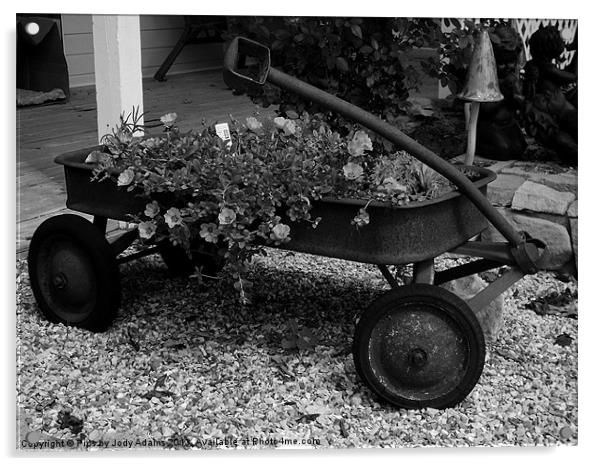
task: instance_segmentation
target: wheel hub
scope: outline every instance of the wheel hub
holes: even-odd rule
[[[391,312],[387,318],[381,320],[373,329],[370,346],[372,358],[380,375],[382,383],[386,384],[391,390],[411,396],[421,391],[447,391],[463,373],[466,355],[466,351],[456,326],[445,318],[438,308],[416,304],[410,307]]]
[[[409,355],[409,360],[411,365],[417,368],[421,368],[425,366],[428,361],[428,357],[427,352],[420,348],[415,348],[410,351]]]
[[[45,243],[39,258],[39,264],[37,268],[39,276],[38,280],[42,283],[46,283],[48,298],[58,315],[69,315],[87,312],[88,306],[95,298],[95,275],[90,261],[84,250],[75,244],[60,238],[49,238]]]
[[[62,289],[66,287],[68,283],[66,276],[61,272],[60,272],[53,277],[52,283],[54,287],[58,289]]]

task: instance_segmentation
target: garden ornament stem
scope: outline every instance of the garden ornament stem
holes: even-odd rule
[[[464,163],[467,165],[472,165],[474,161],[476,145],[476,140],[477,126],[480,104],[477,100],[477,102],[470,102],[469,107],[469,118],[467,130],[468,132],[467,148]]]
[[[268,82],[315,102],[376,132],[444,176],[457,186],[459,191],[466,195],[473,203],[514,248],[528,248],[529,261],[536,262],[541,254],[533,244],[527,244],[523,235],[516,231],[464,174],[448,162],[382,119],[352,104],[278,70],[270,66],[270,53],[268,48],[261,44],[245,38],[237,37],[229,45],[226,51],[224,61],[224,80],[231,88],[245,92],[255,92]],[[249,69],[240,68],[239,64],[244,63],[243,56],[251,56],[257,60],[259,64]]]
[[[480,102],[496,102],[504,99],[500,91],[497,74],[496,64],[492,45],[487,31],[482,31],[477,39],[468,70],[467,79],[465,86],[458,96],[460,98],[470,102],[470,112],[468,127],[468,135],[467,148],[465,156],[465,165],[472,165],[474,161],[476,142],[476,138],[477,126]]]

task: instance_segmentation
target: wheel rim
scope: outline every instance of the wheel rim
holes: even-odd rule
[[[401,303],[387,311],[376,323],[370,333],[368,349],[371,370],[378,381],[386,391],[396,397],[417,401],[431,400],[442,397],[454,390],[467,374],[471,350],[464,326],[449,315],[443,307],[432,302],[422,301],[415,301],[410,303]]]
[[[55,235],[46,239],[41,246],[37,257],[36,272],[41,291],[46,302],[58,318],[70,323],[82,321],[92,312],[96,301],[97,292],[95,270],[92,262],[86,251],[70,238],[62,235]]]

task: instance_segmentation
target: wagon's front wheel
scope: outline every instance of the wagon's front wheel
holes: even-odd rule
[[[106,239],[97,227],[80,216],[68,214],[53,217],[43,222],[36,230],[30,244],[28,259],[29,272],[32,290],[42,312],[50,322],[67,324],[98,332],[108,328],[116,316],[120,301],[120,287],[119,272],[114,253]]]
[[[456,405],[470,393],[478,381],[483,369],[485,354],[485,342],[481,328],[475,315],[464,301],[454,294],[437,286],[422,284],[412,284],[391,290],[379,298],[365,311],[357,325],[353,345],[354,362],[359,376],[370,389],[387,402],[402,408],[444,408]]]

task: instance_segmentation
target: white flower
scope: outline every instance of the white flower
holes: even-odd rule
[[[117,185],[120,186],[127,186],[131,184],[134,179],[135,175],[135,173],[132,169],[128,168],[122,172],[121,173],[118,178]]]
[[[282,129],[284,128],[285,124],[287,121],[287,119],[283,117],[278,117],[274,118],[274,123],[277,128]]]
[[[277,117],[274,119],[274,123],[277,128],[282,130],[286,136],[294,134],[297,130],[297,126],[293,120],[287,119],[283,117]]]
[[[172,207],[164,214],[164,218],[169,227],[169,228],[173,228],[177,225],[181,225],[183,222],[181,215],[180,210],[174,207]]]
[[[287,120],[284,125],[283,130],[285,135],[291,135],[295,133],[297,128],[295,122],[291,120]]]
[[[347,147],[349,152],[353,156],[359,156],[363,155],[365,150],[373,150],[372,143],[367,133],[361,130],[355,133],[353,137],[348,143]]]
[[[236,214],[232,209],[226,208],[222,208],[218,216],[219,223],[223,225],[228,225],[234,222],[235,218],[236,218]]]
[[[394,177],[388,177],[383,180],[382,184],[376,189],[391,193],[392,192],[407,192],[407,187],[399,182]]]
[[[155,233],[157,228],[154,222],[150,221],[146,222],[141,222],[138,226],[139,234],[140,238],[145,239],[149,239],[153,237]]]
[[[177,114],[175,113],[169,113],[164,115],[160,118],[160,119],[162,123],[163,123],[165,127],[170,128],[175,122],[177,118]]]
[[[263,127],[262,123],[258,121],[255,117],[248,117],[246,120],[246,125],[248,129],[254,132],[258,132]]]
[[[145,209],[144,214],[150,218],[154,218],[159,212],[159,206],[157,202],[155,201],[151,201],[153,202],[147,204]]]
[[[366,209],[367,208],[361,208],[353,219],[352,218],[351,224],[357,227],[361,227],[365,226],[370,223],[370,216]]]
[[[363,169],[360,165],[353,162],[348,162],[343,168],[344,175],[346,179],[351,180],[357,180],[361,177],[363,173]]]
[[[140,144],[142,146],[150,149],[155,147],[159,145],[156,143],[159,141],[155,138],[148,138],[148,139],[141,141]]]
[[[272,232],[276,240],[281,241],[287,239],[290,233],[290,228],[287,224],[278,223],[272,228]]]

